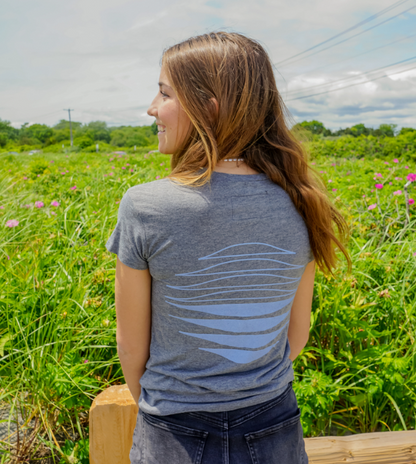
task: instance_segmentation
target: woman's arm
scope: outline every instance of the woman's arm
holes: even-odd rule
[[[288,333],[289,344],[291,351],[289,358],[293,361],[297,357],[308,341],[309,335],[311,311],[315,274],[315,259],[312,262],[308,263],[302,276],[292,305]]]
[[[145,367],[150,355],[151,327],[151,276],[149,270],[137,270],[124,265],[117,256],[115,287],[115,298],[117,322],[116,340],[118,353],[124,376],[132,395],[137,405],[141,391],[140,379],[145,371]]]

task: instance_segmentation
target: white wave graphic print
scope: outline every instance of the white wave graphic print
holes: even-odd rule
[[[185,296],[181,298],[166,296],[170,301],[165,301],[175,307],[208,315],[222,316],[219,318],[201,318],[170,316],[190,324],[232,334],[216,333],[195,333],[180,331],[182,334],[211,342],[219,347],[198,349],[219,355],[235,363],[244,364],[255,361],[267,354],[280,342],[276,340],[289,322],[289,306],[293,299],[300,279],[282,275],[284,271],[292,270],[305,267],[300,265],[295,265],[276,259],[276,255],[296,254],[294,252],[263,243],[254,242],[229,246],[209,255],[200,258],[197,260],[218,260],[204,269],[176,275],[186,278],[198,278],[198,283],[180,286],[166,286],[179,291]],[[257,334],[263,332],[273,328],[272,332]],[[244,292],[250,292],[246,297]],[[202,282],[201,277],[205,278]]]

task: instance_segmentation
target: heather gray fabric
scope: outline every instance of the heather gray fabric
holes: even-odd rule
[[[267,178],[266,174],[240,175],[213,172],[210,183],[198,188],[181,186],[166,178],[128,188],[120,203],[117,224],[105,247],[117,255],[124,264],[135,269],[149,269],[152,279],[152,330],[150,356],[141,380],[140,409],[148,414],[166,415],[195,411],[219,412],[235,410],[269,401],[283,392],[294,378],[287,333],[291,306],[306,264],[314,259],[310,246],[306,225],[286,192]]]

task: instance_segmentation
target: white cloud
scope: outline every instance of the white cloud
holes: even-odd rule
[[[257,40],[265,47],[275,64],[320,42],[390,5],[392,0],[357,0],[333,2],[322,0],[291,2],[280,0],[231,0],[216,2],[200,0],[192,1],[160,0],[157,4],[132,0],[75,0],[69,3],[55,2],[48,0],[14,2],[5,0],[0,13],[0,39],[3,45],[0,51],[0,68],[2,84],[0,88],[0,118],[15,121],[31,121],[53,124],[68,116],[62,108],[74,108],[73,119],[79,121],[104,120],[111,124],[149,124],[154,120],[145,113],[157,91],[160,59],[165,48],[191,36],[217,30],[241,32]],[[276,67],[276,81],[283,96],[312,94],[366,80],[359,74],[412,56],[412,42],[408,41],[355,58],[360,53],[409,34],[413,31],[411,18],[409,14],[348,42],[292,64],[284,63]],[[415,70],[375,81],[302,100],[287,102],[296,119],[319,119],[332,128],[363,122],[369,125],[391,122],[416,126],[416,92],[414,84]],[[308,90],[307,88],[346,78],[352,78],[340,83]],[[400,6],[379,20],[402,11]]]
[[[398,80],[405,81],[412,78],[416,78],[416,69],[412,69],[401,73],[395,74],[391,74],[388,76],[390,80],[396,81]]]

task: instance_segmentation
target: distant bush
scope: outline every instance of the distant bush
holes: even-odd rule
[[[403,158],[411,160],[416,160],[416,131],[406,131],[394,137],[376,137],[372,135],[367,136],[363,135],[356,137],[350,135],[328,138],[315,135],[311,141],[306,144],[310,152],[312,157],[318,156],[319,154],[328,156],[345,157],[349,157],[354,156],[358,158],[369,157],[388,157]]]

